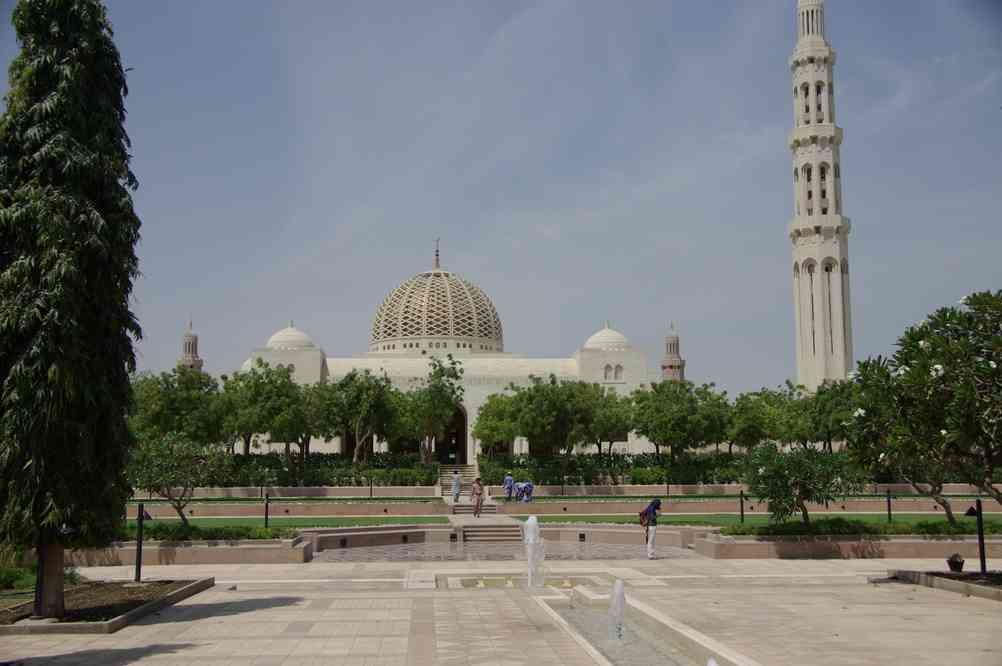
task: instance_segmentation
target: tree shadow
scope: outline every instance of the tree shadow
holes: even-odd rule
[[[230,616],[292,605],[305,599],[301,597],[287,596],[265,597],[198,604],[174,605],[149,615],[133,624],[139,625],[160,624],[179,622],[187,622],[215,617]]]
[[[71,663],[113,665],[111,666],[129,664],[154,655],[174,654],[195,646],[191,643],[174,643],[116,649],[110,648],[84,650],[53,655],[40,656],[1,662],[2,665],[19,666],[37,666],[47,664]]]

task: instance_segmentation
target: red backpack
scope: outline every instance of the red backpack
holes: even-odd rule
[[[645,528],[649,526],[649,514],[646,508],[639,513],[639,522],[641,526]]]

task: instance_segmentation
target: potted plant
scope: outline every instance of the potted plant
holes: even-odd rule
[[[963,558],[959,553],[953,553],[946,561],[951,572],[962,572],[965,560]]]

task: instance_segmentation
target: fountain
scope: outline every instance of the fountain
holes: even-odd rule
[[[621,641],[623,638],[623,626],[624,622],[626,605],[624,580],[619,579],[615,579],[610,599],[609,614],[609,639],[613,641]]]
[[[523,535],[526,551],[528,570],[527,588],[531,589],[543,587],[544,582],[542,563],[545,558],[545,548],[541,537],[538,521],[535,516],[530,516],[525,523],[523,530]]]

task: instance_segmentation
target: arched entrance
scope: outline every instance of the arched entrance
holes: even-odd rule
[[[465,409],[460,405],[456,410],[451,421],[446,427],[442,440],[436,442],[436,458],[442,464],[468,464],[467,455],[467,417]]]

